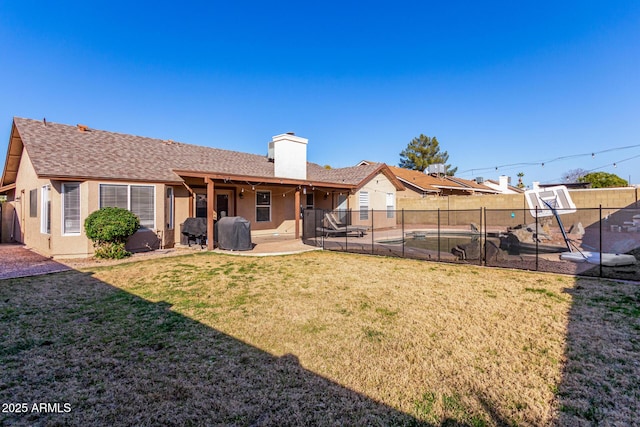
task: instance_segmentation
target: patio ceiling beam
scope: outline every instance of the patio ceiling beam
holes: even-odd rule
[[[354,185],[342,183],[322,182],[307,180],[301,180],[272,177],[266,177],[242,175],[225,174],[191,171],[187,171],[173,170],[173,172],[180,176],[186,177],[205,178],[210,178],[216,180],[237,181],[242,183],[259,181],[263,183],[287,185],[306,186],[310,186],[341,189],[351,189],[356,187]]]

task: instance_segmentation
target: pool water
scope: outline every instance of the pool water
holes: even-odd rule
[[[425,236],[421,235],[413,236],[408,236],[404,241],[405,247],[409,247],[419,249],[437,252],[439,250],[442,252],[451,253],[451,250],[457,246],[463,246],[471,244],[480,245],[480,238],[477,234],[464,236],[460,235],[451,236],[441,235],[438,243],[438,236],[431,234]],[[403,244],[399,238],[394,240],[385,240],[379,241],[376,243],[385,244]],[[492,241],[498,245],[500,244],[499,239],[495,238],[489,238],[488,241]]]
[[[422,238],[420,237],[409,238],[405,240],[405,247],[409,247],[433,251],[438,251],[438,249],[442,252],[451,253],[451,250],[457,246],[467,245],[473,243],[477,245],[481,244],[478,236],[460,237],[461,236],[449,237],[445,237],[441,236],[439,240],[439,246],[438,244],[438,236],[430,236]]]

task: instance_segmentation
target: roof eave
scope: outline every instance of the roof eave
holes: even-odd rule
[[[19,170],[20,159],[22,155],[22,148],[19,149],[20,154],[11,154],[13,147],[13,142],[17,134],[17,130],[14,118],[12,125],[7,152],[5,160],[5,164],[2,175],[0,178],[0,187],[4,187],[10,184],[15,183],[15,179],[11,182],[7,183],[7,173],[9,169],[10,163],[10,159],[13,157],[18,157],[17,164],[15,171],[11,170],[16,174],[17,179],[18,168]]]
[[[355,188],[357,191],[361,188],[378,174],[383,173],[390,181],[393,184],[397,191],[404,191],[404,186],[391,170],[385,163],[380,163],[372,172],[359,182]]]
[[[308,179],[303,180],[297,179],[259,176],[230,174],[226,173],[225,174],[207,171],[195,171],[173,170],[178,176],[212,179],[231,181],[240,181],[244,182],[251,181],[259,181],[264,183],[286,185],[298,185],[324,187],[347,189],[352,189],[356,186],[349,184],[320,181],[316,181]]]
[[[161,184],[180,185],[185,181],[181,180],[170,180],[162,179],[158,180],[150,179],[130,178],[122,177],[124,178],[101,176],[92,176],[70,175],[66,176],[53,174],[38,174],[38,178],[43,178],[60,181],[106,181],[129,182],[133,182],[154,183]]]
[[[397,177],[400,182],[407,186],[413,187],[423,192],[428,192],[439,193],[440,191],[441,190],[435,189],[430,189],[422,187],[417,184],[411,182],[401,177]]]
[[[16,187],[16,183],[14,183],[4,186],[0,186],[0,194],[2,194],[15,189]]]

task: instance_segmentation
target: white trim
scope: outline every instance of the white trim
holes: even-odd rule
[[[48,184],[41,187],[41,210],[40,208],[41,219],[40,223],[41,227],[40,230],[42,234],[50,235],[51,233],[50,224],[51,226],[51,186]],[[47,231],[47,227],[49,228]]]
[[[61,184],[61,234],[64,236],[77,236],[81,234],[82,228],[81,200],[81,182],[66,182]],[[65,221],[65,207],[66,199],[65,195],[67,191],[66,192],[66,187],[70,185],[77,185],[79,194],[78,197],[79,221],[79,228],[77,232],[66,232]]]

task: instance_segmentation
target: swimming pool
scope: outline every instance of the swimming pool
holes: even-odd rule
[[[379,244],[394,245],[401,245],[404,243],[405,247],[437,252],[437,251],[449,253],[457,246],[463,246],[473,244],[480,246],[480,240],[481,234],[476,232],[458,230],[442,232],[438,235],[437,230],[430,230],[426,231],[414,231],[406,233],[404,239],[400,238],[383,239],[375,242]],[[499,239],[495,238],[488,239],[499,245]]]

